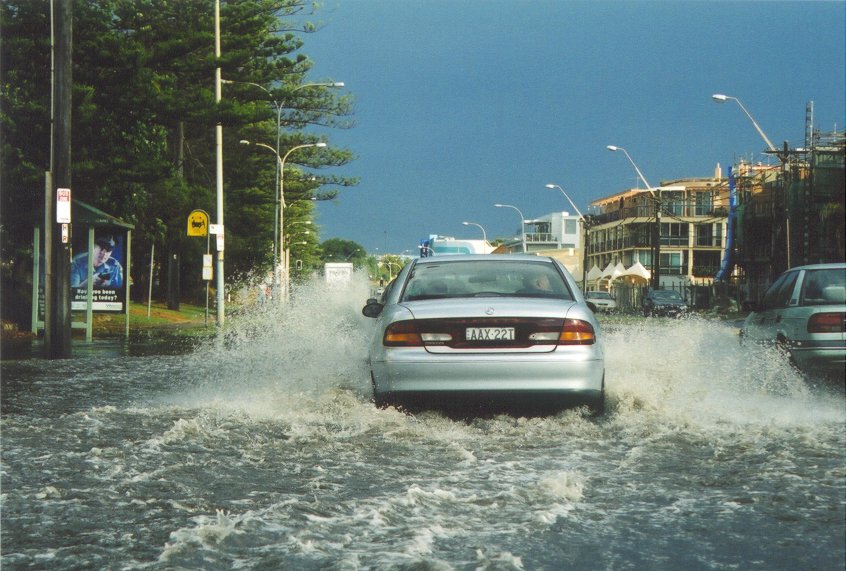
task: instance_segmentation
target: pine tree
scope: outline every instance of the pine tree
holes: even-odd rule
[[[281,149],[317,140],[306,132],[311,125],[348,129],[351,98],[331,89],[303,88],[313,63],[303,52],[306,37],[317,29],[307,21],[311,4],[302,0],[259,0],[221,3],[222,59],[214,61],[213,4],[207,0],[91,0],[76,4],[74,16],[73,196],[135,225],[133,259],[144,260],[152,242],[163,257],[169,245],[183,250],[183,265],[197,291],[202,291],[197,260],[205,244],[184,239],[186,216],[196,207],[215,215],[215,159],[214,126],[219,120],[224,126],[227,280],[255,269],[270,267],[274,224],[276,161],[237,144],[240,139],[275,143],[277,123],[276,99],[283,107]],[[43,206],[44,173],[49,167],[50,45],[49,4],[24,0],[6,0],[0,5],[2,90],[2,203],[0,241],[4,261],[28,259],[33,227]],[[300,206],[291,208],[291,222],[312,217],[312,197],[329,198],[337,191],[321,189],[324,185],[351,186],[357,181],[340,177],[290,173],[286,164],[287,197]],[[299,154],[289,167],[316,169],[344,164],[353,158],[348,150],[327,148]],[[214,68],[220,63],[223,77],[236,83],[226,84],[221,105],[214,103]],[[145,282],[147,270],[139,262],[131,271],[137,285]]]

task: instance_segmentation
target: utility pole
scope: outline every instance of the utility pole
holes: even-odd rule
[[[71,332],[70,245],[70,230],[63,231],[63,224],[58,224],[56,215],[57,189],[71,189],[71,132],[72,90],[72,35],[73,5],[72,0],[53,0],[52,7],[54,14],[53,46],[54,54],[53,93],[53,108],[54,124],[52,142],[52,184],[45,197],[45,228],[49,225],[52,229],[50,242],[45,246],[51,250],[49,272],[50,300],[46,307],[50,309],[45,316],[45,345],[48,359],[71,358]]]
[[[222,125],[219,118],[215,126],[216,141],[216,201],[217,223],[222,233],[224,228],[223,166],[223,140]],[[225,319],[225,293],[223,236],[218,236],[218,244],[216,270],[216,323],[218,327],[223,326]],[[214,7],[215,49],[216,64],[214,82],[216,112],[220,114],[221,90],[221,70],[220,66],[221,50],[220,25],[220,1],[216,0]]]
[[[660,285],[660,264],[661,246],[660,242],[661,236],[661,189],[657,187],[655,192],[627,151],[626,149],[612,145],[608,145],[607,148],[611,152],[622,151],[635,169],[638,176],[645,185],[650,193],[654,208],[655,222],[651,228],[651,253],[652,259],[651,286],[655,289],[659,289]]]
[[[590,220],[582,216],[583,232],[583,258],[582,262],[583,288],[583,293],[588,291],[587,277],[588,271],[590,236],[590,228],[593,218]]]
[[[652,227],[652,247],[653,245],[652,258],[653,262],[652,266],[651,277],[652,287],[655,289],[660,289],[661,253],[661,198],[660,189],[657,189],[654,199],[654,208],[655,222]]]

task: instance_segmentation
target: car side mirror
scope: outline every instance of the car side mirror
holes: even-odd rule
[[[760,304],[755,301],[748,300],[741,303],[741,307],[743,311],[748,312],[753,312],[760,311]]]
[[[380,303],[374,298],[369,298],[366,303],[362,310],[362,314],[367,317],[372,318],[378,317],[381,313],[384,307],[384,305]]]
[[[592,302],[587,301],[586,304],[593,313],[597,313],[597,309],[596,305]]]

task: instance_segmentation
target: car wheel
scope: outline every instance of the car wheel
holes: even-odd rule
[[[595,417],[602,416],[605,412],[605,372],[601,384],[601,388],[598,396],[589,400],[587,404],[589,410],[590,416]]]
[[[792,353],[790,341],[786,338],[780,335],[776,342],[776,347],[779,353],[785,357],[792,368],[799,371],[799,367],[797,365]]]
[[[373,377],[373,373],[371,373],[372,385],[372,399],[374,403],[377,408],[382,409],[387,408],[389,404],[387,400],[384,396],[377,393],[375,381]]]
[[[591,417],[599,417],[604,415],[605,411],[605,391],[603,391],[600,396],[594,399],[590,400],[587,404],[589,412]]]

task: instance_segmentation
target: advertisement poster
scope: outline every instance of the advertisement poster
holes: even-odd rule
[[[125,278],[124,262],[126,258],[125,245],[125,236],[122,232],[106,229],[95,229],[95,238],[92,252],[88,252],[88,232],[75,232],[73,238],[73,254],[70,271],[72,303],[72,310],[85,310],[88,284],[90,279],[93,285],[93,302],[92,307],[94,311],[123,311],[125,298]],[[88,275],[89,254],[92,259],[93,266],[92,273]]]

